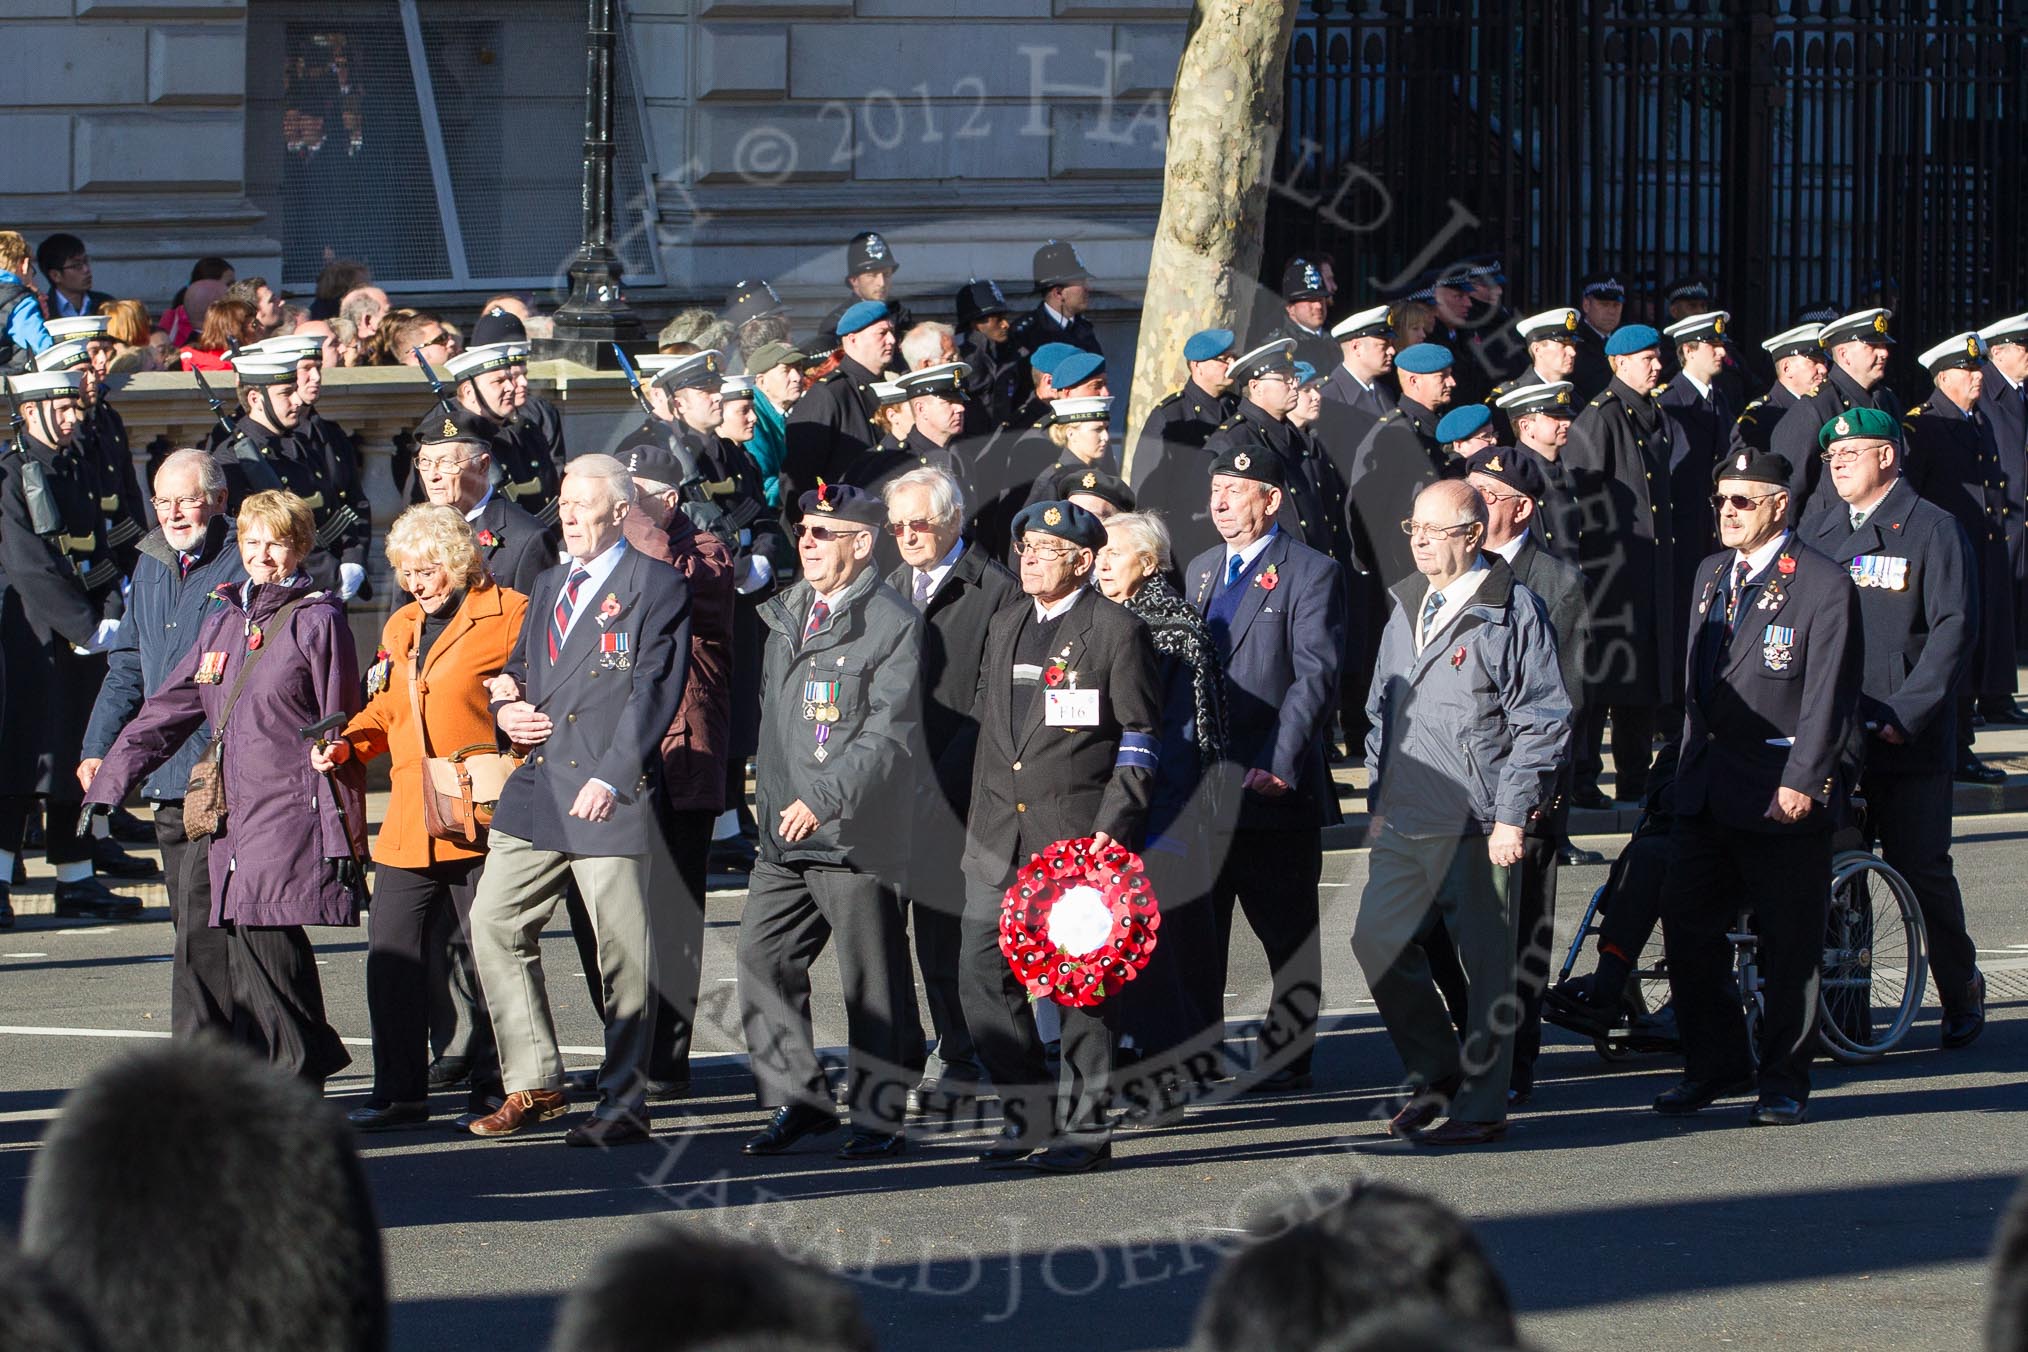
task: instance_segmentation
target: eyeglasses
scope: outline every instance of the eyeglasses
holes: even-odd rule
[[[425,348],[449,345],[449,334],[441,329],[438,333],[426,339],[421,340],[417,345]]]
[[[65,273],[89,267],[90,261],[89,256],[79,256],[51,270],[54,273]]]
[[[939,524],[949,518],[945,517],[933,520],[919,519],[896,521],[889,522],[886,528],[890,535],[899,538],[909,533],[926,534],[933,533]]]
[[[1710,500],[1715,512],[1729,504],[1736,512],[1745,513],[1755,511],[1759,504],[1777,496],[1782,495],[1778,492],[1753,496],[1734,494],[1713,494]]]
[[[1402,533],[1413,538],[1440,539],[1451,539],[1460,532],[1469,532],[1479,528],[1479,523],[1471,522],[1440,526],[1417,522],[1410,518],[1399,522]]]
[[[1031,556],[1045,562],[1056,562],[1080,552],[1077,546],[1055,546],[1031,543],[1024,540],[1015,540],[1012,546],[1015,553],[1022,556]]]
[[[453,472],[472,462],[470,457],[458,457],[430,458],[418,457],[414,462],[415,469],[420,473],[443,472]]]
[[[1476,490],[1483,501],[1490,505],[1506,501],[1516,501],[1527,500],[1527,494],[1499,493],[1481,488]]]
[[[1848,464],[1869,453],[1876,453],[1891,443],[1876,442],[1864,445],[1839,448],[1825,451],[1820,454],[1819,459],[1826,464]]]
[[[207,498],[200,496],[180,496],[173,498],[155,497],[151,499],[151,504],[158,518],[167,515],[173,508],[183,512],[194,512],[207,502]]]
[[[798,522],[797,533],[799,538],[806,537],[815,539],[821,542],[829,542],[848,539],[867,532],[856,530],[843,530],[833,527]]]

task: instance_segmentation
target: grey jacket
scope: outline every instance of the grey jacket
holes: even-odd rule
[[[758,614],[768,630],[763,661],[761,738],[755,758],[761,857],[774,862],[840,865],[887,876],[897,886],[910,852],[916,769],[909,752],[920,739],[920,629],[912,606],[884,584],[877,567],[871,565],[837,597],[828,617],[806,643],[802,637],[816,596],[808,581],[799,581],[762,605]],[[811,835],[793,844],[778,835],[780,812],[800,798],[820,823]]]
[[[1395,606],[1384,631],[1367,701],[1370,728],[1366,743],[1370,810],[1409,837],[1488,834],[1496,823],[1524,827],[1549,806],[1570,739],[1571,704],[1559,670],[1557,642],[1541,600],[1519,583],[1504,559],[1488,556],[1489,573],[1462,612],[1418,655],[1412,627],[1427,589],[1419,573],[1393,587]]]

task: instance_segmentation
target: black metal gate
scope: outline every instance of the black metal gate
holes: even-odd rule
[[[1609,267],[1631,287],[1632,313],[1660,314],[1662,288],[1681,275],[1704,274],[1747,332],[1781,328],[1808,303],[1895,305],[1904,334],[1940,336],[2028,303],[2028,163],[2017,138],[2028,122],[2028,0],[1299,0],[1264,272],[1271,285],[1290,253],[1327,254],[1353,299],[1399,293],[1419,274],[1476,251],[1502,255],[1518,302],[1546,306],[1570,299],[1581,272]]]

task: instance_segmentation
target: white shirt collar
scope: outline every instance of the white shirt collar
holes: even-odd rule
[[[1683,377],[1697,392],[1700,399],[1710,398],[1712,386],[1700,381],[1686,371],[1679,372]]]
[[[1277,535],[1279,528],[1278,523],[1271,523],[1268,532],[1255,541],[1241,549],[1236,549],[1228,543],[1225,550],[1226,566],[1230,571],[1230,562],[1235,556],[1243,560],[1243,568],[1249,568]]]
[[[1038,624],[1058,618],[1068,612],[1084,594],[1085,588],[1078,588],[1057,602],[1046,605],[1036,598],[1031,598]]]
[[[1496,554],[1506,561],[1511,564],[1515,556],[1527,540],[1529,535],[1529,529],[1524,527],[1522,532],[1504,544],[1495,546],[1489,546],[1490,551]]]
[[[1443,632],[1471,601],[1489,573],[1489,566],[1482,552],[1467,572],[1440,589],[1443,599],[1438,610],[1426,626],[1421,623],[1422,611],[1434,589],[1426,586],[1423,603],[1412,618],[1416,624],[1417,652],[1422,651],[1435,636]]]
[[[1044,300],[1042,307],[1053,322],[1060,328],[1068,328],[1071,321],[1066,317],[1058,312]]]
[[[965,550],[966,544],[961,536],[944,557],[927,570],[929,581],[929,595],[934,595]],[[912,570],[918,578],[925,575],[923,570]]]
[[[1784,531],[1750,555],[1744,554],[1736,550],[1734,558],[1735,567],[1742,560],[1748,564],[1747,578],[1751,579],[1760,575],[1788,543],[1790,536],[1789,531]]]
[[[1375,389],[1376,383],[1363,380],[1341,360],[1338,368],[1356,385],[1363,391],[1370,392]]]

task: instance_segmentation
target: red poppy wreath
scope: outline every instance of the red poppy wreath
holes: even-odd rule
[[[1161,917],[1140,856],[1116,843],[1095,854],[1091,837],[1056,842],[1025,865],[1003,897],[999,946],[1018,980],[1032,998],[1049,998],[1070,1007],[1089,1008],[1103,1003],[1144,969],[1154,949]]]

